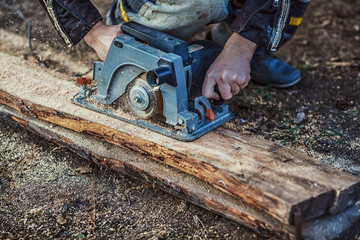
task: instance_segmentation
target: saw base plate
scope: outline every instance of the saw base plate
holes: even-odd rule
[[[136,119],[135,117],[125,113],[122,113],[119,115],[114,111],[103,106],[99,104],[95,104],[87,100],[90,99],[79,93],[73,97],[72,102],[76,104],[109,116],[131,124],[136,125],[149,130],[183,141],[192,141],[198,138],[220,126],[233,118],[233,114],[230,112],[222,113],[218,114],[215,112],[217,115],[213,123],[207,120],[200,128],[195,131],[191,133],[187,132],[185,129],[177,128],[173,126],[166,124],[168,126],[163,126],[153,123],[149,120],[144,120]]]

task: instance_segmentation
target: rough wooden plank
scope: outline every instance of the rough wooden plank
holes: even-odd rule
[[[71,104],[70,100],[79,88],[65,76],[48,72],[37,75],[27,69],[37,67],[14,58],[7,58],[7,62],[2,62],[0,53],[0,62],[5,68],[0,74],[0,103],[17,110],[23,114],[37,118],[78,132],[87,134],[129,150],[135,151],[154,160],[169,165],[205,181],[224,192],[248,203],[262,210],[285,224],[292,224],[295,209],[300,209],[302,222],[326,214],[331,208],[335,212],[353,204],[359,197],[360,182],[358,178],[321,163],[289,149],[268,141],[247,136],[241,136],[237,133],[227,130],[216,130],[193,142],[189,143],[178,141]]]
[[[286,225],[248,204],[228,195],[208,184],[168,166],[144,157],[141,155],[98,140],[85,134],[78,133],[29,117],[23,115],[13,110],[0,106],[0,118],[2,113],[6,113],[9,120],[18,124],[46,138],[51,141],[67,148],[85,158],[89,160],[105,166],[111,169],[131,176],[154,185],[159,188],[204,208],[226,217],[234,221],[250,228],[265,236],[278,239],[294,239],[296,230],[300,230],[300,237],[307,239],[352,239],[360,233],[358,223],[360,220],[360,206],[351,206],[344,211],[334,216],[330,215],[306,222],[298,229],[294,226]]]

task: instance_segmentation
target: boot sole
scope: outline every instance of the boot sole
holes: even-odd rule
[[[254,78],[252,78],[252,80],[260,84],[274,87],[281,88],[285,88],[290,87],[298,83],[301,79],[301,77],[300,77],[294,81],[290,83],[284,84],[277,84],[271,83],[260,81]]]

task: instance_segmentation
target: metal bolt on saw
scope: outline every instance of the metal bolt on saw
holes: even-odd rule
[[[191,141],[218,127],[231,119],[233,115],[222,101],[211,103],[208,99],[201,95],[201,91],[206,72],[209,67],[221,51],[221,47],[212,41],[198,41],[189,43],[164,33],[152,29],[133,22],[128,22],[121,25],[124,34],[115,38],[112,44],[104,62],[94,62],[93,79],[97,82],[97,86],[89,87],[87,83],[82,86],[79,93],[75,95],[72,101],[77,104],[110,116],[183,141]],[[117,109],[125,110],[120,115]]]

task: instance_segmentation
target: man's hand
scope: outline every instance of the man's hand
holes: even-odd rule
[[[214,90],[215,85],[219,85],[218,86],[222,99],[228,100],[239,93],[240,90],[246,87],[250,79],[250,62],[257,45],[249,40],[244,38],[237,33],[233,33],[225,45],[223,50],[208,70],[203,84],[202,93],[206,98],[212,98],[218,100],[221,98]]]
[[[101,60],[104,61],[112,42],[114,38],[115,37],[120,35],[123,34],[122,29],[121,31],[120,25],[106,25],[101,22],[98,22],[98,23],[94,25],[90,31],[85,35],[84,39],[87,44],[94,49]]]

